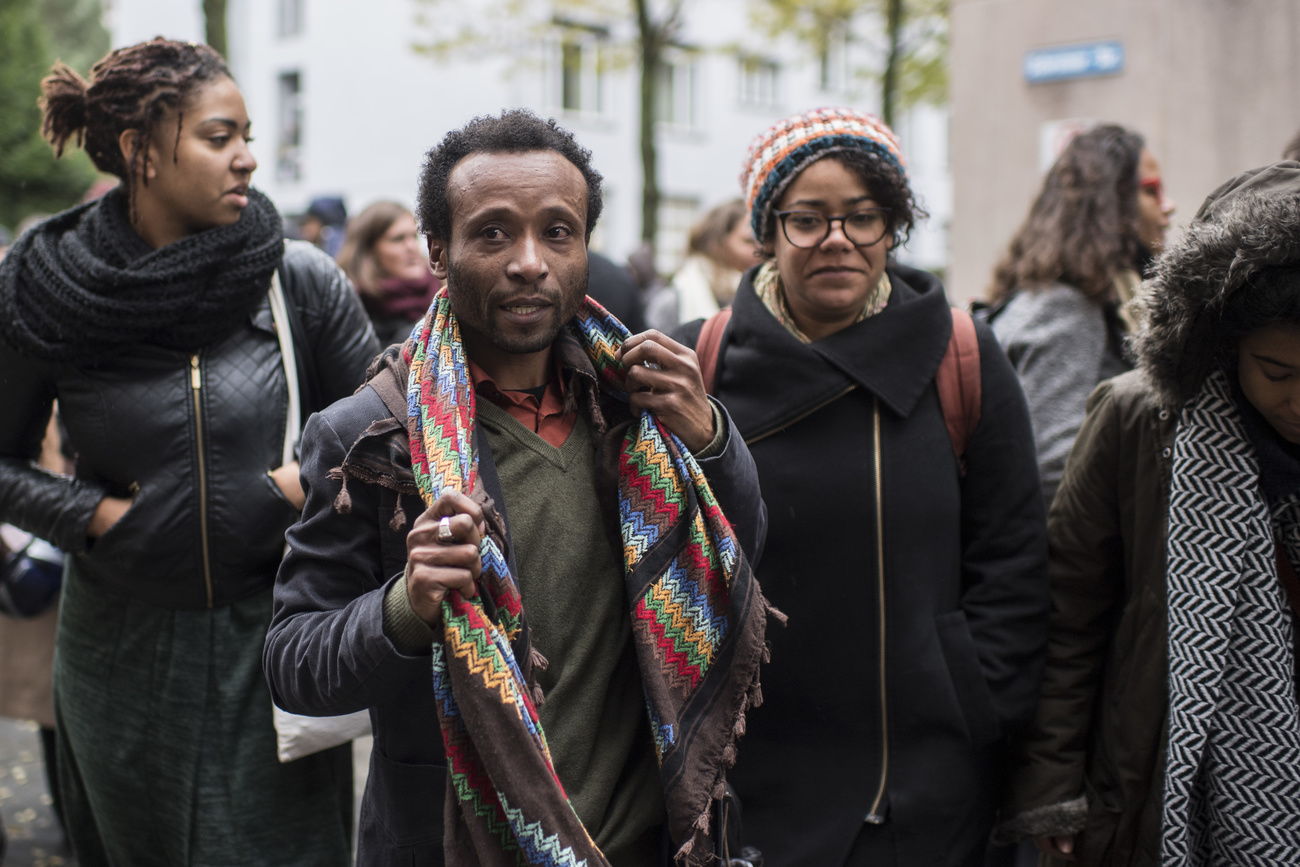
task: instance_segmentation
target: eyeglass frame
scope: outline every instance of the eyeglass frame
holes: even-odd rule
[[[798,249],[816,249],[828,239],[836,222],[840,223],[841,234],[856,248],[863,249],[875,246],[891,233],[892,225],[892,209],[877,206],[869,208],[863,208],[837,216],[828,216],[818,211],[803,209],[794,209],[783,211],[773,211],[773,215],[779,219],[782,232],[790,244]],[[791,239],[786,224],[786,217],[796,213],[814,214],[826,220],[827,225],[825,233],[816,243],[808,246],[802,246]],[[874,211],[883,214],[885,218],[885,229],[876,240],[865,244],[859,244],[850,237],[845,227],[847,219],[855,215]]]

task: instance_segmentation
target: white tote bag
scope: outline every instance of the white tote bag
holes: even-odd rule
[[[342,744],[371,733],[371,724],[368,712],[364,711],[333,717],[314,717],[292,714],[273,704],[273,720],[277,733],[277,751],[280,762],[285,763]],[[269,299],[272,315],[278,336],[288,389],[288,407],[281,465],[294,461],[294,449],[300,430],[300,400],[292,332],[278,272],[273,274]]]

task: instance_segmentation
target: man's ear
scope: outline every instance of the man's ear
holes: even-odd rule
[[[430,235],[427,239],[430,266],[433,274],[441,281],[445,283],[447,279],[446,243]]]
[[[153,146],[134,156],[142,162],[137,166],[132,165],[132,157],[140,136],[140,131],[136,129],[126,129],[119,135],[119,147],[129,176],[138,169],[145,180],[151,179],[156,176],[156,169],[148,151]]]

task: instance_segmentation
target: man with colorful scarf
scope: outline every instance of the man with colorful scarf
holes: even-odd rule
[[[758,675],[768,606],[751,574],[767,524],[751,457],[720,406],[706,398],[694,352],[654,332],[633,336],[586,295],[587,241],[599,215],[601,178],[571,134],[525,111],[509,111],[451,132],[428,156],[421,178],[419,216],[442,289],[410,340],[377,358],[365,388],[310,420],[304,433],[302,463],[307,503],[279,577],[263,663],[277,703],[296,713],[330,715],[370,709],[376,739],[359,831],[358,864],[703,864],[714,855],[713,804],[721,797],[748,707],[759,702]]]

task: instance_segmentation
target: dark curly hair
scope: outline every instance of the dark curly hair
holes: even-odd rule
[[[1077,136],[1069,143],[1046,176],[1042,188],[1025,221],[1012,240],[1004,259],[996,266],[988,297],[996,303],[1019,289],[1042,288],[1057,283],[1065,283],[1090,297],[1099,298],[1111,292],[1116,275],[1123,270],[1138,268],[1143,253],[1137,232],[1138,200],[1138,167],[1145,140],[1138,134],[1114,124],[1099,126]]]
[[[918,222],[928,217],[928,213],[917,203],[903,171],[890,161],[873,152],[846,149],[829,151],[819,159],[836,161],[860,178],[877,206],[887,209],[889,216],[889,231],[896,247],[906,242]],[[760,240],[765,251],[771,251],[780,220],[768,218],[764,230],[764,237]]]
[[[1253,276],[1249,282],[1226,300],[1219,318],[1215,354],[1219,363],[1230,370],[1237,367],[1237,349],[1242,339],[1261,328],[1281,323],[1300,327],[1300,265],[1290,264],[1266,269]]]
[[[208,83],[231,74],[221,55],[207,45],[173,41],[160,38],[113,51],[94,65],[89,83],[64,63],[56,63],[42,83],[41,107],[44,113],[42,132],[61,157],[68,142],[75,137],[99,170],[117,176],[129,189],[133,210],[136,179],[147,185],[146,171],[149,147],[159,121],[170,112],[176,112],[177,124],[173,158],[179,145],[185,107],[195,92]],[[138,131],[129,156],[124,157],[118,140],[124,131],[133,129]]]
[[[498,116],[478,116],[464,126],[448,133],[438,145],[428,151],[420,175],[416,213],[422,232],[430,237],[446,241],[451,236],[451,208],[447,195],[448,178],[459,161],[476,152],[499,153],[521,153],[533,151],[555,151],[579,169],[587,184],[587,208],[585,236],[588,241],[603,208],[601,188],[602,175],[591,165],[591,152],[578,144],[572,133],[557,125],[554,119],[544,120],[526,109],[505,110]]]

